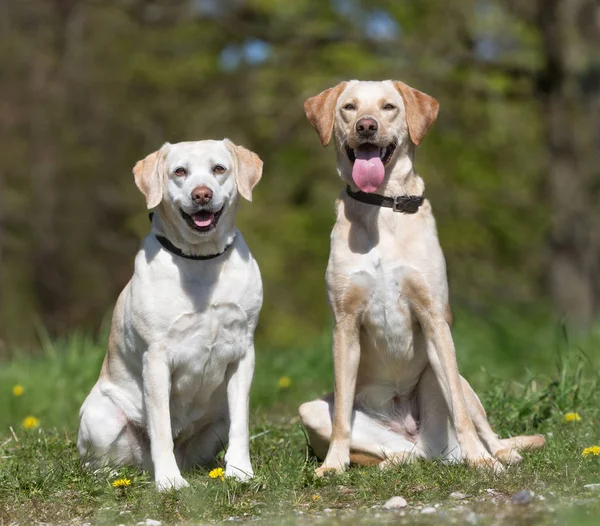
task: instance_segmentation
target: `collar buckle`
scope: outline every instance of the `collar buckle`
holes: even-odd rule
[[[405,198],[402,196],[395,196],[394,199],[393,203],[392,208],[394,212],[403,212],[404,207],[405,203]]]
[[[392,208],[394,212],[413,214],[417,212],[419,208],[422,204],[424,199],[423,196],[396,196],[393,203]]]

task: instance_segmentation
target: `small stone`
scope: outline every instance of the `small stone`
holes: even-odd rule
[[[514,504],[524,505],[528,504],[533,500],[534,494],[531,490],[522,490],[515,494],[511,498],[511,502]]]
[[[333,512],[334,511],[330,508],[326,508],[322,510],[324,511],[322,512],[329,513]]]
[[[395,496],[386,501],[384,505],[383,503],[383,508],[388,509],[398,509],[405,508],[408,504],[406,500],[403,497],[399,496]]]
[[[434,507],[428,506],[429,507],[424,507],[421,511],[422,514],[433,514],[437,512],[437,511]]]
[[[456,492],[452,492],[449,496],[449,498],[456,500],[462,500],[468,497],[467,496],[467,495],[461,492],[455,491]]]
[[[484,491],[490,495],[495,496],[499,495],[499,492],[497,490],[488,488]]]
[[[592,484],[587,484],[582,487],[585,489],[591,491],[600,491],[600,484],[596,483]]]
[[[162,522],[158,520],[150,519],[146,519],[145,522],[145,526],[161,526],[162,524]]]

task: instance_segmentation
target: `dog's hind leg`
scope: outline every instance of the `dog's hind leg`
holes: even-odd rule
[[[388,428],[384,423],[370,416],[361,410],[354,408],[352,414],[350,444],[350,461],[355,464],[364,465],[371,465],[378,464],[382,467],[405,462],[424,456],[412,441]],[[332,430],[333,398],[329,396],[323,399],[305,403],[299,408],[301,420],[307,432],[311,446],[317,457],[321,459],[325,457],[328,451]]]
[[[506,448],[514,449],[519,451],[524,450],[532,450],[542,448],[545,444],[545,436],[537,434],[539,435],[525,435],[513,437],[505,439],[500,439],[500,443]]]
[[[80,411],[80,426],[77,445],[80,454],[86,466],[100,466],[111,465],[115,466],[132,465],[143,467],[145,463],[143,441],[140,432],[128,420],[125,413],[96,385],[89,394]]]
[[[464,396],[469,414],[477,431],[479,437],[490,453],[497,459],[510,465],[516,464],[521,462],[522,458],[518,453],[515,448],[507,448],[499,439],[497,435],[492,429],[489,423],[485,410],[478,397],[466,379],[461,376],[462,386]]]
[[[499,439],[497,435],[492,429],[487,418],[486,412],[477,395],[467,381],[461,376],[463,391],[469,412],[480,438],[486,447],[495,458],[510,465],[518,463],[523,459],[518,451],[522,450],[541,448],[545,442],[543,435],[519,436],[507,439]]]

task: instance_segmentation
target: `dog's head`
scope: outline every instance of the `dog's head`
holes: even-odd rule
[[[136,184],[146,198],[147,207],[151,209],[159,206],[165,218],[184,240],[194,244],[210,238],[218,231],[221,224],[232,227],[239,194],[248,200],[252,200],[252,190],[261,178],[263,164],[258,155],[225,139],[221,141],[211,140],[171,144],[167,143],[161,148],[136,164],[133,170]]]
[[[355,80],[341,83],[305,101],[305,111],[308,119],[319,135],[323,146],[327,146],[334,134],[338,151],[338,165],[341,177],[348,183],[352,182],[364,192],[375,192],[382,183],[387,173],[391,173],[397,159],[411,154],[415,145],[419,145],[437,116],[439,105],[435,99],[399,81],[389,81],[375,82]]]

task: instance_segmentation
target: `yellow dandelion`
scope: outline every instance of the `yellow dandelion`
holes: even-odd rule
[[[12,390],[13,396],[18,397],[22,396],[24,392],[24,389],[22,385],[18,384],[17,384],[13,386]]]
[[[26,429],[26,430],[38,428],[40,424],[40,420],[37,418],[33,416],[28,416],[22,420],[22,427]]]
[[[318,495],[316,494],[311,496],[312,501],[316,501],[314,502],[321,500],[321,497]]]
[[[291,383],[291,379],[287,376],[282,376],[279,380],[278,384],[280,389],[286,389],[290,387]]]
[[[600,456],[600,446],[596,445],[594,446],[588,447],[583,450],[582,455],[584,457],[592,456],[592,455],[596,456]]]
[[[224,482],[224,472],[223,468],[219,467],[214,469],[209,472],[209,477],[214,479],[216,478],[220,478],[222,482],[223,480]]]
[[[116,488],[123,488],[127,487],[131,485],[131,480],[129,479],[124,478],[122,479],[118,479],[112,482],[112,486]]]
[[[578,412],[570,412],[570,413],[566,413],[564,416],[564,421],[567,422],[576,422],[581,421],[581,418]]]

